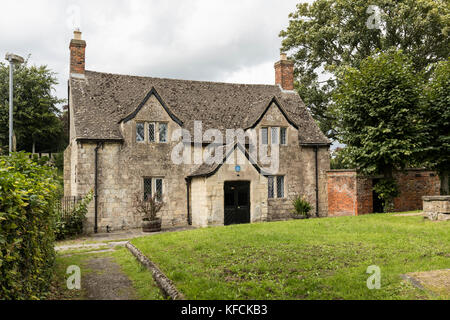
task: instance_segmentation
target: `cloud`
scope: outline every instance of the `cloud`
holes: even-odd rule
[[[134,0],[130,1],[110,0],[86,1],[16,0],[1,4],[2,18],[0,22],[0,56],[10,51],[24,56],[32,54],[30,63],[40,65],[45,64],[58,74],[57,96],[63,98],[67,96],[66,82],[68,77],[69,45],[74,25],[79,25],[87,42],[86,61],[87,69],[96,71],[182,79],[250,83],[274,83],[273,64],[278,60],[281,41],[277,34],[288,25],[288,14],[294,11],[297,0],[213,0],[178,0],[160,1]]]

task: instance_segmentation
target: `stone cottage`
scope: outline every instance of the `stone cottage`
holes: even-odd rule
[[[81,32],[75,31],[70,47],[70,77],[68,84],[70,143],[64,154],[65,196],[81,196],[92,190],[95,195],[89,209],[86,232],[95,232],[140,227],[142,218],[136,215],[133,201],[136,194],[143,197],[156,195],[164,204],[162,212],[163,226],[212,226],[288,219],[292,210],[292,198],[303,194],[313,206],[315,216],[327,216],[327,172],[329,168],[329,142],[316,124],[299,96],[294,90],[294,64],[283,55],[275,65],[275,85],[254,85],[207,82],[109,74],[85,70],[85,56],[86,42],[81,39]],[[276,153],[279,159],[274,170],[267,170],[258,155],[270,156]],[[228,137],[229,130],[245,133],[245,140],[219,141],[218,132]],[[262,147],[260,153],[253,153],[252,145]],[[182,154],[183,162],[173,158],[174,154]],[[218,162],[207,161],[213,156]]]

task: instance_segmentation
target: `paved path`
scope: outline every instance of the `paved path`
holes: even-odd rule
[[[152,236],[160,233],[182,231],[193,229],[192,227],[185,227],[183,228],[176,228],[164,229],[160,232],[156,233],[144,233],[139,229],[102,234],[97,234],[90,236],[84,236],[74,240],[62,241],[55,246],[55,250],[60,253],[62,258],[68,257],[80,254],[84,255],[82,265],[82,269],[90,271],[82,273],[81,282],[85,298],[89,300],[132,300],[139,299],[131,281],[126,274],[123,273],[120,266],[115,262],[114,258],[103,253],[113,251],[119,246],[124,246],[131,239],[144,236]]]
[[[66,241],[62,241],[56,244],[55,249],[56,251],[79,250],[90,249],[95,250],[113,248],[116,246],[124,246],[128,240],[139,237],[150,236],[168,232],[176,232],[190,230],[194,229],[194,227],[179,227],[177,228],[170,228],[164,229],[160,232],[152,233],[145,233],[140,229],[136,229],[107,233],[95,234],[81,237],[75,240]]]

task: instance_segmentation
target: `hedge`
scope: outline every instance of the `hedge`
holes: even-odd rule
[[[57,189],[56,170],[46,165],[36,158],[32,159],[26,153],[15,153],[10,157],[4,156],[0,158],[0,299],[42,299],[48,290],[52,275],[55,256],[54,247],[54,203],[57,197]]]

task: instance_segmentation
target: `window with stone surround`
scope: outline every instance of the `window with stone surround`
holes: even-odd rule
[[[168,123],[162,122],[136,122],[136,142],[143,142],[154,143],[156,142],[161,143],[167,143],[169,134],[168,129]]]
[[[261,130],[261,141],[263,145],[287,145],[287,128],[283,127],[277,127],[273,126],[275,127],[262,127]]]
[[[136,141],[139,142],[144,142],[145,140],[145,124],[143,122],[140,122],[136,123]]]
[[[267,145],[268,143],[268,129],[267,127],[263,127],[262,129],[261,127],[261,144],[263,145]]]
[[[168,130],[168,126],[167,123],[159,123],[159,142],[162,143],[166,143],[167,141]]]
[[[148,128],[149,138],[148,136],[149,142],[154,142],[156,141],[155,128],[155,123],[150,123],[148,124]]]
[[[287,145],[287,128],[282,127],[281,129],[280,127],[280,144],[283,145]]]
[[[163,200],[164,190],[164,179],[162,178],[150,178],[146,177],[145,179],[144,177],[144,186],[143,190],[144,194],[144,200],[146,200],[156,195],[156,199],[157,201],[161,201]]]
[[[280,198],[285,198],[285,177],[283,176],[268,176],[268,198],[271,199],[277,198],[282,199]]]
[[[279,127],[271,127],[271,144],[279,144]]]

